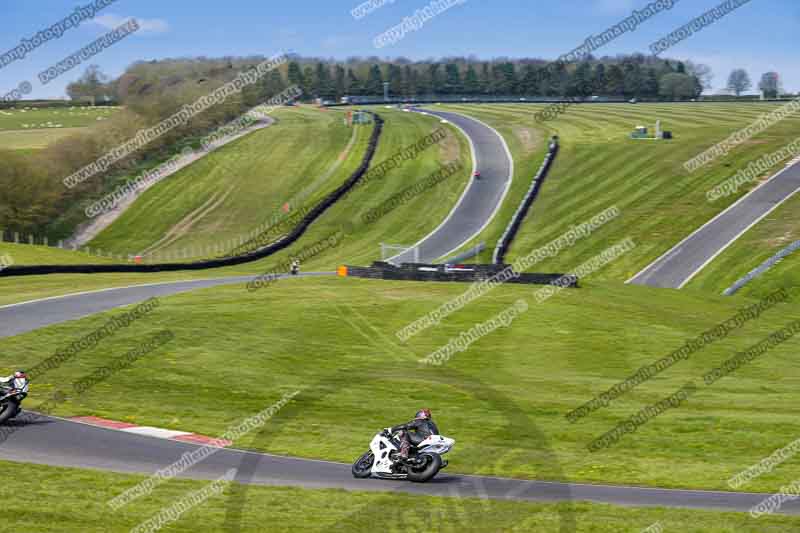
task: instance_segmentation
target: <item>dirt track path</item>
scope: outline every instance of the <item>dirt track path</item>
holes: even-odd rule
[[[227,198],[233,190],[233,186],[223,193],[219,192],[211,197],[201,206],[189,214],[169,230],[165,236],[155,243],[140,253],[140,255],[151,255],[170,246],[176,241],[188,233],[189,230],[197,223],[220,206]]]

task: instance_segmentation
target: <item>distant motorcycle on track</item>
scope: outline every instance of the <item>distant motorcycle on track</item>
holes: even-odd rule
[[[415,482],[427,482],[434,478],[442,468],[446,467],[448,462],[442,459],[442,455],[450,451],[455,444],[455,440],[439,435],[432,435],[417,445],[411,447],[407,460],[400,456],[400,443],[397,436],[384,429],[375,436],[370,445],[370,450],[359,458],[352,466],[352,475],[357,478],[366,478],[373,476],[385,479],[405,479]]]
[[[19,415],[21,411],[21,403],[26,398],[28,391],[29,383],[26,375],[22,374],[22,377],[14,377],[9,386],[0,387],[0,424],[3,424]]]

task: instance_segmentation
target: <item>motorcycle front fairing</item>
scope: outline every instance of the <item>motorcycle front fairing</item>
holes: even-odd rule
[[[386,437],[383,433],[379,433],[373,439],[370,445],[370,449],[374,457],[372,469],[372,474],[378,477],[387,477],[402,478],[406,475],[395,473],[392,468],[394,462],[390,457],[393,452],[399,452],[399,448],[393,440]]]

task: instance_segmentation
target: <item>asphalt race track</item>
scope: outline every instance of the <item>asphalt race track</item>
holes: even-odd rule
[[[230,469],[242,467],[239,474],[252,484],[314,488],[335,488],[364,491],[399,491],[407,493],[442,496],[537,501],[583,501],[636,506],[660,506],[747,511],[769,495],[758,494],[662,489],[542,482],[443,473],[427,484],[372,479],[358,480],[352,477],[349,464],[299,459],[261,454],[258,461],[243,461],[251,452],[228,449],[222,449],[187,471],[181,477],[209,480],[218,479]],[[182,454],[197,449],[198,445],[117,431],[49,417],[41,417],[35,422],[20,426],[0,446],[0,459],[51,465],[107,470],[125,473],[151,474],[179,460]],[[780,511],[784,514],[800,514],[800,500],[784,503]]]
[[[800,189],[800,162],[785,169],[744,197],[710,222],[688,237],[629,281],[629,283],[665,288],[682,288],[709,263],[748,230],[794,194]]]
[[[493,218],[504,198],[513,177],[513,161],[502,137],[492,128],[474,119],[455,113],[425,110],[426,113],[448,121],[462,130],[472,143],[475,168],[481,172],[481,178],[471,180],[459,201],[443,223],[430,234],[414,245],[419,251],[419,262],[430,263],[455,251],[483,230]],[[393,263],[414,262],[414,251],[409,250],[391,258]]]
[[[213,279],[160,283],[119,288],[106,289],[77,294],[48,298],[4,306],[0,307],[0,338],[20,334],[50,325],[81,318],[89,315],[123,306],[138,303],[153,297],[164,296],[205,288],[240,283],[245,284],[255,276],[242,276]],[[320,272],[316,273],[300,273],[301,277],[311,276],[334,275],[334,272]]]

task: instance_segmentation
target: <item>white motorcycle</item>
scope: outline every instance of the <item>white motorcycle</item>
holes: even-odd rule
[[[0,386],[0,425],[18,416],[22,411],[20,406],[22,402],[27,396],[29,388],[29,382],[26,376],[19,378],[15,377],[11,382],[10,387],[6,386]]]
[[[399,455],[400,443],[396,434],[391,434],[388,430],[384,429],[375,436],[370,445],[370,450],[362,456],[353,464],[352,471],[353,476],[357,478],[367,478],[373,475],[378,478],[391,479],[407,479],[414,482],[426,482],[434,478],[439,471],[447,466],[448,462],[442,459],[442,455],[450,451],[455,444],[455,440],[439,435],[432,435],[417,445],[411,447],[408,458],[404,459]]]

